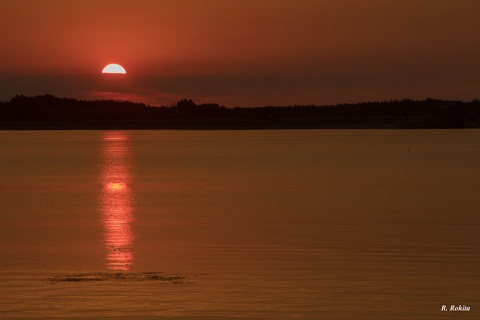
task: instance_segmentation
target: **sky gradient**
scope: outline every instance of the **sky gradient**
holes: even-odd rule
[[[0,0],[0,100],[8,100],[16,94],[34,95],[47,94],[84,99],[124,99],[156,105],[169,105],[183,98],[190,98],[197,102],[216,102],[230,107],[249,106],[308,104],[327,104],[408,98],[423,99],[428,97],[468,101],[480,97],[480,1],[474,0],[175,0]],[[127,70],[127,76],[114,78],[102,76],[101,71],[108,63],[118,63]]]

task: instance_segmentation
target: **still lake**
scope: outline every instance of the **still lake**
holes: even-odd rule
[[[230,319],[478,319],[480,315],[480,130],[276,130],[254,131],[160,131],[0,131],[0,318],[79,319]],[[442,305],[470,306],[469,312],[441,311]]]

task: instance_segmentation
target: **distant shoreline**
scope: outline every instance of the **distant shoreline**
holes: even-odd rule
[[[94,101],[77,100],[70,98],[60,98],[50,95],[30,97],[17,95],[8,102],[0,102],[0,130],[159,130],[163,129],[176,130],[247,130],[270,129],[434,129],[461,128],[480,128],[480,99],[469,102],[429,99],[418,101],[406,99],[380,102],[365,102],[354,104],[343,104],[332,106],[301,105],[288,107],[270,106],[251,108],[227,108],[214,103],[196,105],[192,100],[183,99],[170,107],[155,107],[127,101],[100,100]]]
[[[193,119],[171,120],[143,120],[121,121],[86,121],[78,122],[56,121],[4,121],[0,122],[0,130],[113,130],[271,130],[294,129],[438,129],[479,128],[480,124],[478,121],[467,123],[464,127],[453,126],[448,123],[427,121],[420,119],[412,119],[407,123],[403,117],[366,117],[364,118],[324,118],[302,119],[259,120],[233,119]]]

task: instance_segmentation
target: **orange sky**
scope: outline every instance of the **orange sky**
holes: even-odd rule
[[[159,105],[167,105],[183,98],[191,98],[198,102],[218,102],[229,106],[317,104],[428,97],[468,100],[480,97],[480,18],[480,1],[474,0],[163,0],[0,0],[0,100],[7,100],[16,94],[50,94],[80,98],[124,98]],[[127,79],[107,82],[101,75],[102,68],[109,63],[120,63],[127,71]]]

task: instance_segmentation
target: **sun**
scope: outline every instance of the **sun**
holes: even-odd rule
[[[126,71],[121,65],[117,64],[109,64],[103,68],[102,73],[113,74],[126,74]]]

